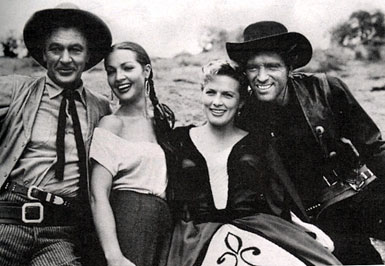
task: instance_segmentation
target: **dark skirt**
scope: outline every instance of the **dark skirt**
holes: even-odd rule
[[[255,215],[233,220],[229,225],[236,229],[235,232],[242,230],[250,235],[255,234],[256,237],[246,242],[244,237],[231,232],[229,233],[225,232],[224,237],[221,241],[221,245],[217,244],[218,235],[227,224],[215,223],[210,222],[206,223],[195,224],[191,221],[189,222],[179,221],[176,225],[174,230],[168,262],[168,266],[193,266],[208,265],[205,261],[214,255],[209,251],[220,250],[215,263],[210,263],[209,265],[217,265],[226,262],[224,265],[238,265],[236,261],[249,261],[249,265],[277,265],[278,261],[276,257],[278,254],[266,258],[265,254],[271,254],[273,250],[266,250],[273,246],[283,254],[287,252],[287,258],[293,260],[293,255],[299,262],[295,264],[287,262],[288,263],[279,265],[339,265],[341,264],[334,256],[299,227],[275,216],[264,214],[257,214]],[[260,261],[262,257],[262,263],[250,263],[254,259]],[[267,246],[263,244],[267,241],[271,243]]]
[[[162,199],[153,195],[145,194],[124,190],[118,190],[111,193],[110,201],[115,218],[117,235],[120,247],[125,257],[132,261],[137,266],[162,266],[166,264],[169,248],[172,229],[172,223],[169,208],[166,202]]]

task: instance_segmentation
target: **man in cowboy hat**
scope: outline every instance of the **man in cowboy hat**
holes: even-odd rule
[[[78,224],[84,223],[82,213],[86,213],[88,201],[87,190],[88,167],[87,156],[93,130],[100,118],[110,112],[109,101],[84,87],[81,78],[83,72],[91,68],[101,61],[110,48],[112,38],[109,28],[102,20],[93,14],[73,6],[62,6],[55,8],[38,11],[29,19],[24,28],[24,40],[31,56],[48,71],[44,77],[36,78],[20,76],[5,76],[0,78],[0,182],[1,186],[0,197],[0,265],[81,265],[78,250]]]
[[[239,123],[249,130],[268,135],[278,152],[287,171],[302,201],[307,215],[303,219],[312,221],[329,234],[335,243],[335,254],[344,264],[382,264],[381,258],[371,244],[369,236],[384,239],[385,173],[385,144],[376,125],[354,98],[347,87],[340,79],[322,74],[307,74],[292,71],[306,65],[312,57],[312,46],[304,35],[294,32],[289,32],[284,25],[273,21],[262,21],[249,25],[244,31],[244,43],[227,43],[226,47],[229,57],[243,66],[251,87],[251,96],[240,116]]]

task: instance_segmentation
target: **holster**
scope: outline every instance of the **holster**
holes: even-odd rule
[[[367,166],[363,165],[358,169],[349,177],[342,180],[337,181],[328,187],[322,190],[321,194],[318,198],[318,203],[312,206],[307,209],[308,214],[316,221],[320,218],[325,210],[334,204],[351,197],[363,190],[371,183],[377,178]]]
[[[336,141],[333,149],[330,153],[330,147],[327,146],[323,140],[324,129],[321,127],[317,128],[318,139],[324,154],[323,173],[322,177],[326,185],[319,195],[315,204],[307,208],[306,211],[310,218],[316,222],[318,221],[326,209],[329,208],[335,204],[355,195],[364,189],[377,178],[373,173],[361,160],[359,152],[350,140],[343,137]]]

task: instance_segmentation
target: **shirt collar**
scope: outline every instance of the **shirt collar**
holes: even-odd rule
[[[56,97],[62,93],[64,89],[55,83],[50,79],[48,75],[46,75],[46,90],[47,88],[49,98],[52,99]],[[83,81],[80,86],[74,90],[77,91],[79,93],[82,104],[86,106],[86,102],[84,92],[84,90]]]

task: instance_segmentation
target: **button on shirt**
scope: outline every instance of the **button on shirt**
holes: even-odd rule
[[[60,93],[64,90],[54,83],[47,77],[43,94],[37,114],[33,125],[31,139],[26,148],[22,156],[13,170],[10,175],[11,180],[28,187],[34,185],[39,187],[49,192],[66,197],[72,197],[76,196],[79,188],[79,178],[80,176],[78,164],[79,159],[77,152],[71,116],[68,112],[68,103],[66,112],[67,114],[65,134],[65,156],[64,181],[55,180],[55,164],[57,160],[56,151],[56,136],[60,103],[63,97]],[[86,139],[88,129],[87,122],[86,103],[84,95],[84,89],[82,85],[76,89],[80,96],[81,101],[75,101],[84,140]]]

